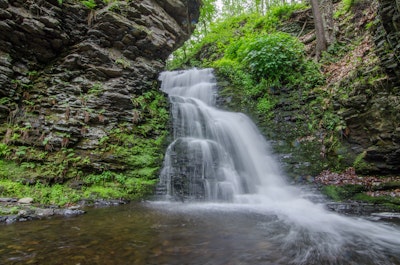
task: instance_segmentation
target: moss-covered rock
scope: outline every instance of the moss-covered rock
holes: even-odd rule
[[[158,91],[158,74],[163,69],[166,58],[189,37],[194,25],[187,20],[197,21],[199,14],[199,4],[196,0],[184,1],[179,0],[98,1],[92,6],[85,5],[82,1],[67,0],[61,1],[31,1],[9,0],[1,1],[0,50],[0,157],[2,164],[14,169],[1,175],[1,179],[16,181],[25,185],[48,185],[81,183],[85,186],[98,185],[87,180],[88,176],[104,176],[105,172],[110,172],[113,177],[106,181],[106,187],[118,191],[111,196],[137,198],[148,192],[149,181],[157,177],[157,171],[161,164],[165,138],[168,131],[168,104],[164,95]],[[116,180],[121,174],[128,178]],[[99,197],[107,194],[98,191]],[[19,172],[15,168],[23,169],[23,173]]]

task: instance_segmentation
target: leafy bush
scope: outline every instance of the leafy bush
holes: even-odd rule
[[[298,70],[299,65],[303,62],[304,54],[304,46],[295,38],[286,33],[278,32],[264,36],[258,37],[251,42],[241,51],[239,50],[239,60],[244,62],[249,67],[251,72],[257,79],[268,78],[274,80],[283,80],[290,74]]]

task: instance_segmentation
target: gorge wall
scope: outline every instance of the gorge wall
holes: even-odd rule
[[[338,24],[342,32],[342,39],[354,37],[359,44],[342,61],[349,58],[353,61],[351,66],[346,66],[343,71],[338,70],[332,73],[341,76],[341,80],[331,77],[337,80],[335,86],[341,88],[334,98],[335,110],[345,122],[345,127],[343,133],[343,139],[363,162],[357,165],[361,173],[376,174],[400,174],[400,58],[400,40],[399,36],[400,28],[400,1],[393,1],[381,0],[379,1],[360,1],[353,6],[351,10],[352,15],[351,19],[352,25],[345,26],[343,22]]]
[[[269,138],[275,140],[275,146],[281,156],[287,170],[295,176],[307,174],[318,174],[323,168],[340,169],[351,166],[355,167],[358,173],[384,175],[395,175],[400,173],[400,91],[399,42],[400,18],[399,1],[356,1],[348,11],[343,11],[342,1],[335,1],[335,41],[323,56],[321,62],[323,72],[326,79],[326,85],[311,91],[283,88],[270,92],[277,103],[274,110],[274,119],[267,124],[265,132]],[[306,50],[312,57],[315,45],[315,36],[311,11],[307,10],[304,12],[294,13],[289,21],[281,26],[281,30],[297,36],[306,46]]]
[[[0,133],[1,145],[0,158],[15,162],[31,170],[24,177],[26,182],[62,183],[69,179],[79,179],[89,173],[107,171],[129,172],[135,177],[148,177],[156,171],[161,162],[162,151],[156,149],[162,147],[168,121],[167,104],[163,95],[158,92],[157,78],[167,57],[189,37],[198,18],[200,5],[199,0],[146,0],[124,1],[94,1],[96,6],[87,6],[81,1],[66,0],[62,1],[0,0]]]

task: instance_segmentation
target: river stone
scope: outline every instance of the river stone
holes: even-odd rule
[[[33,198],[27,197],[23,198],[22,198],[18,200],[18,203],[23,204],[31,204],[33,202]]]
[[[54,209],[48,208],[42,209],[38,208],[37,210],[36,208],[35,214],[40,217],[45,217],[54,215]]]
[[[78,209],[55,209],[54,212],[55,214],[60,215],[67,216],[80,215],[85,213],[85,211]]]

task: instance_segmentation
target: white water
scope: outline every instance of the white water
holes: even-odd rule
[[[178,196],[183,200],[200,200],[209,202],[186,204],[176,203],[170,204],[174,211],[181,210],[188,211],[213,210],[224,211],[229,210],[249,212],[277,217],[276,221],[264,223],[266,230],[272,229],[271,236],[282,244],[282,248],[291,257],[288,263],[295,264],[330,264],[380,264],[400,264],[400,232],[399,227],[369,221],[358,218],[345,217],[325,210],[323,205],[313,203],[302,197],[300,189],[288,185],[270,153],[268,144],[248,117],[243,114],[222,111],[215,108],[216,88],[215,79],[211,69],[194,69],[186,71],[164,72],[159,76],[162,83],[161,89],[169,95],[172,105],[174,139],[167,151],[163,169],[160,178],[160,183],[165,186],[170,197]],[[363,263],[357,263],[363,259],[357,256],[364,256]]]

